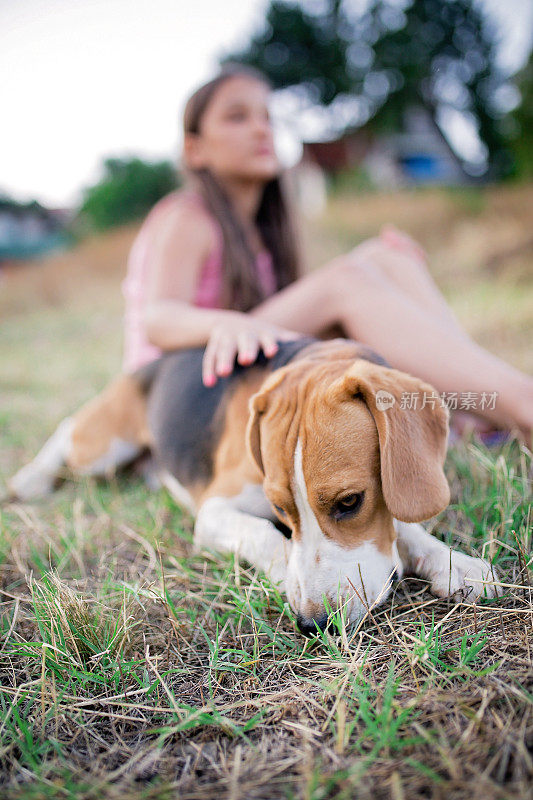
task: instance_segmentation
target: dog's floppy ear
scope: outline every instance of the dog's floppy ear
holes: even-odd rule
[[[246,444],[249,452],[255,462],[264,476],[265,473],[261,450],[261,418],[264,414],[267,408],[271,391],[279,386],[286,374],[287,368],[283,368],[278,370],[264,382],[260,390],[250,398],[249,405],[249,418],[246,431]]]
[[[394,517],[404,522],[415,522],[427,519],[443,510],[450,502],[450,490],[442,468],[446,455],[449,411],[442,404],[435,389],[425,382],[399,371],[358,359],[330,390],[338,399],[362,398],[373,416],[378,433],[380,452],[382,491],[387,506]],[[402,396],[416,393],[416,408],[402,407]]]
[[[260,421],[266,407],[267,401],[266,392],[259,392],[251,397],[249,405],[250,417],[247,425],[246,436],[246,442],[249,452],[262,474],[265,474],[261,450]]]

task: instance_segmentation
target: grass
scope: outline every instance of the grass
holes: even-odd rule
[[[356,628],[347,629],[341,612],[335,614],[333,633],[306,640],[299,634],[286,600],[262,575],[226,556],[192,553],[192,521],[164,492],[150,493],[136,474],[121,476],[107,484],[86,480],[65,483],[51,500],[35,505],[3,504],[0,510],[0,796],[7,799],[152,800],[225,798],[418,800],[426,799],[521,800],[531,796],[533,736],[531,454],[514,441],[491,452],[467,440],[450,449],[446,465],[453,503],[427,525],[444,542],[493,559],[501,577],[501,598],[472,605],[432,597],[421,579],[401,580],[385,605],[373,610]],[[110,263],[131,239],[131,231],[120,231],[108,241],[112,260],[102,240],[84,244],[70,262],[48,264],[38,276],[28,271],[9,277],[1,300],[5,321],[0,337],[2,369],[0,477],[4,479],[30,456],[59,420],[95,392],[118,368],[120,333],[119,276]],[[444,204],[457,229],[466,225],[494,227],[493,206],[504,219],[506,211],[491,194],[474,206],[468,198],[455,210],[453,196],[412,198],[412,233],[427,205]],[[336,198],[320,225],[321,241],[349,239],[347,200]],[[523,311],[525,328],[506,323],[492,348],[504,354],[511,342],[517,364],[528,363],[524,331],[531,322]],[[474,308],[485,309],[487,331],[493,318],[480,264],[465,277]],[[360,202],[359,236],[387,211],[389,199],[374,195]],[[530,297],[533,289],[513,263],[507,276],[509,298],[517,282]],[[75,274],[68,292],[58,276],[67,263]],[[460,294],[455,276],[442,273],[442,285]],[[429,241],[438,241],[438,231],[427,229]],[[443,247],[448,247],[450,231],[443,228]],[[437,263],[444,264],[443,250],[436,250]],[[512,194],[507,206],[520,207]],[[407,215],[405,196],[398,208]]]

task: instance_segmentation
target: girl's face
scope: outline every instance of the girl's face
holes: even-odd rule
[[[279,175],[280,165],[274,150],[273,134],[268,107],[271,92],[266,85],[255,79],[245,76],[237,76],[226,79],[219,87],[208,103],[201,120],[199,135],[187,134],[184,143],[184,154],[187,165],[193,169],[207,168],[222,179],[266,182]]]

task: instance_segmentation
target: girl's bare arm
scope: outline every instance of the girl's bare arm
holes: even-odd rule
[[[206,385],[214,385],[216,377],[231,374],[236,356],[242,365],[253,363],[261,347],[268,358],[278,350],[277,339],[297,338],[298,334],[284,330],[266,321],[235,311],[196,308],[192,304],[202,264],[214,246],[212,225],[201,211],[184,204],[167,218],[156,233],[153,248],[152,276],[144,318],[146,334],[151,343],[164,350],[168,350],[207,345],[203,365],[203,380]]]

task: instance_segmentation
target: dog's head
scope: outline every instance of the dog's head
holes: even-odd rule
[[[264,490],[280,520],[292,530],[291,553],[287,571],[286,590],[290,604],[297,613],[301,629],[315,631],[315,621],[322,628],[327,616],[325,598],[334,610],[343,606],[350,620],[356,620],[367,607],[387,598],[394,570],[401,575],[401,565],[396,548],[393,518],[410,523],[427,519],[444,509],[449,502],[449,489],[443,470],[447,442],[448,410],[442,406],[433,387],[402,372],[358,358],[349,364],[297,362],[275,372],[251,400],[248,428],[248,449],[264,476]]]

